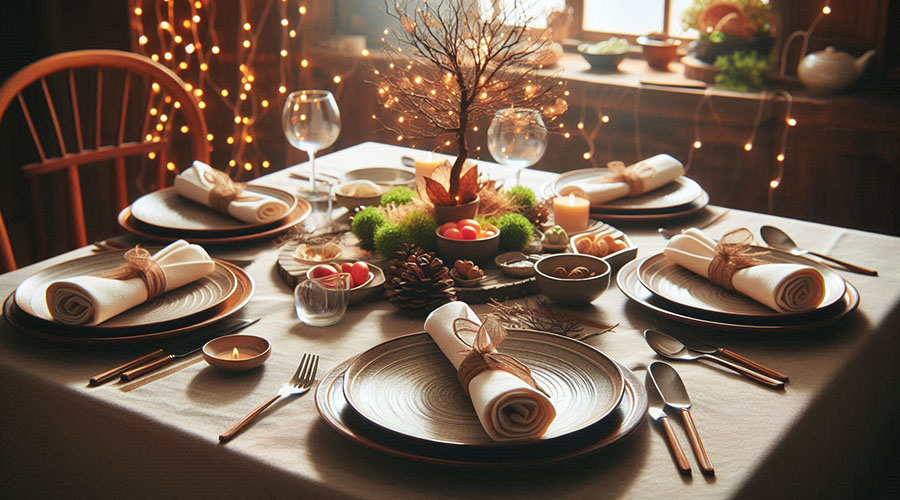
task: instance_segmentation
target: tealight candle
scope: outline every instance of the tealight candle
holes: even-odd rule
[[[555,224],[559,225],[569,234],[587,229],[589,220],[589,201],[584,198],[578,197],[573,194],[566,196],[561,196],[553,199],[553,212]]]
[[[203,348],[203,357],[211,366],[230,371],[240,371],[255,368],[263,364],[268,358],[271,353],[271,348],[268,340],[259,336],[238,334],[219,337],[206,343]]]
[[[444,159],[435,159],[432,153],[428,152],[427,156],[423,159],[417,157],[414,161],[415,165],[415,176],[417,185],[420,184],[425,177],[430,177],[433,171],[439,166],[444,163]]]

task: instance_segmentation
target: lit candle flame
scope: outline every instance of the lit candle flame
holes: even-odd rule
[[[234,347],[232,353],[232,357],[234,358],[238,358],[239,356],[239,352],[237,348],[238,347]]]

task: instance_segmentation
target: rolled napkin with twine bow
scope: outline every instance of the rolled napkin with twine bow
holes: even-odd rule
[[[179,195],[245,222],[254,224],[274,221],[286,216],[290,207],[283,201],[256,191],[249,195],[244,193],[244,184],[234,182],[227,174],[199,161],[194,161],[191,167],[180,173],[174,181],[174,186]]]
[[[563,186],[558,193],[563,197],[571,194],[588,199],[591,205],[601,205],[617,199],[636,196],[659,188],[673,181],[684,173],[683,165],[675,158],[666,154],[660,154],[626,167],[624,163],[619,161],[609,162],[607,166],[611,173],[574,185]]]
[[[556,410],[546,394],[538,388],[527,367],[511,357],[497,352],[496,348],[505,338],[505,329],[491,317],[483,324],[467,304],[460,302],[451,302],[436,309],[426,318],[425,329],[458,372],[460,380],[469,396],[478,417],[487,434],[495,441],[532,441],[542,437],[556,416]],[[462,339],[473,336],[471,341]]]
[[[116,269],[99,276],[79,276],[55,281],[47,287],[46,299],[49,310],[55,321],[70,325],[95,326],[127,310],[164,293],[200,279],[214,270],[215,264],[204,249],[197,245],[178,240],[152,255],[145,249],[138,246],[125,252],[126,263]]]
[[[797,313],[815,309],[823,300],[825,293],[825,282],[821,272],[811,266],[789,263],[773,263],[757,259],[766,251],[752,248],[753,236],[749,229],[741,228],[725,234],[717,243],[696,228],[691,228],[671,239],[663,252],[665,256],[691,271],[719,285],[747,296],[781,313]]]

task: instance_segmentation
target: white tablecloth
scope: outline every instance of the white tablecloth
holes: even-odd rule
[[[277,249],[269,242],[212,251],[213,255],[235,258],[257,255],[247,269],[258,285],[255,297],[240,315],[263,318],[246,332],[266,336],[273,344],[272,356],[262,369],[242,374],[223,373],[192,357],[181,370],[137,388],[115,382],[94,388],[86,386],[90,376],[152,350],[152,346],[108,347],[67,346],[31,339],[0,321],[0,497],[186,498],[601,498],[848,497],[861,490],[877,467],[875,451],[896,422],[900,309],[900,242],[897,238],[734,210],[725,220],[707,230],[715,238],[731,227],[777,224],[805,247],[880,270],[879,278],[840,272],[859,288],[862,298],[859,310],[836,325],[813,332],[784,334],[722,333],[663,321],[632,303],[614,286],[579,315],[621,325],[616,330],[587,341],[644,376],[642,368],[657,358],[642,339],[642,329],[657,326],[677,332],[687,331],[717,345],[724,345],[792,376],[785,392],[772,391],[708,365],[675,363],[695,403],[692,412],[718,474],[713,479],[701,475],[679,420],[671,419],[695,472],[687,479],[678,474],[658,428],[651,420],[617,446],[575,461],[534,470],[483,470],[424,464],[380,454],[342,438],[316,415],[313,394],[280,402],[226,446],[218,443],[217,436],[271,395],[291,376],[303,352],[320,354],[320,374],[373,345],[401,334],[422,330],[422,321],[402,314],[384,301],[351,306],[342,322],[326,329],[303,326],[295,316],[291,293],[273,270]],[[371,165],[399,165],[406,148],[367,143],[320,158],[317,168],[332,174]],[[660,251],[665,243],[653,224],[615,224],[632,236],[643,257]],[[84,248],[0,277],[0,292],[7,296],[21,280],[47,265],[91,253]],[[302,185],[281,170],[260,180],[284,188]],[[551,174],[525,170],[522,181],[536,186],[552,178]]]

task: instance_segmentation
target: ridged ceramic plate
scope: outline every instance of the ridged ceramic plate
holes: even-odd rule
[[[321,379],[316,390],[316,407],[322,419],[337,432],[350,440],[379,452],[412,460],[461,466],[492,467],[511,467],[532,466],[566,461],[595,452],[611,445],[631,435],[646,419],[648,398],[642,382],[634,373],[622,367],[624,386],[621,402],[607,418],[578,432],[551,440],[516,445],[497,447],[460,446],[429,442],[402,436],[372,424],[357,413],[348,403],[344,395],[344,372],[353,360],[347,360],[336,367]]]
[[[161,295],[150,301],[128,310],[96,326],[79,328],[99,330],[153,329],[162,324],[173,324],[186,321],[197,314],[210,313],[234,293],[237,286],[237,278],[230,268],[217,261],[212,273],[194,282]],[[109,252],[89,256],[61,263],[38,272],[21,283],[15,291],[15,301],[20,310],[38,319],[46,321],[59,328],[71,328],[71,325],[64,325],[54,322],[46,302],[46,289],[55,280],[84,275],[96,276],[113,269],[124,263],[123,252]]]
[[[745,317],[787,317],[807,315],[815,311],[808,311],[800,313],[780,313],[740,293],[728,290],[684,268],[661,253],[642,260],[638,267],[637,274],[642,285],[657,295],[682,306],[729,316]],[[825,281],[825,294],[823,300],[816,310],[822,310],[834,304],[846,294],[846,283],[842,277],[828,267],[803,257],[759,247],[760,251],[770,252],[757,258],[770,263],[790,263],[807,265],[821,272]]]
[[[628,262],[619,272],[616,278],[617,285],[622,292],[640,306],[663,317],[688,324],[722,330],[749,332],[754,333],[795,331],[819,328],[830,324],[850,313],[858,307],[860,299],[859,291],[849,283],[846,283],[846,292],[841,299],[830,307],[813,313],[786,317],[780,315],[772,316],[725,316],[681,306],[658,296],[641,284],[637,271],[641,260]]]
[[[696,182],[686,177],[682,176],[659,188],[635,197],[628,197],[615,200],[602,204],[592,205],[592,209],[607,212],[614,211],[632,213],[651,210],[674,210],[684,207],[698,199],[704,191]],[[609,170],[605,168],[590,168],[577,170],[561,174],[552,184],[552,189],[554,196],[558,196],[562,188],[571,185],[581,185],[609,174]]]
[[[135,235],[152,241],[171,242],[180,239],[186,239],[192,243],[203,244],[230,244],[269,238],[285,232],[304,221],[310,214],[312,210],[310,203],[306,199],[298,198],[297,206],[290,214],[273,225],[266,225],[249,232],[212,231],[206,232],[168,230],[145,224],[133,217],[130,206],[123,209],[118,216],[118,222],[123,229]]]
[[[511,444],[493,441],[483,429],[456,376],[456,371],[427,333],[399,337],[380,344],[361,354],[352,362],[345,375],[344,388],[346,399],[359,414],[378,426],[408,437],[440,444],[489,447],[506,446]],[[609,358],[591,346],[565,337],[540,332],[512,331],[498,350],[514,356],[529,367],[538,384],[548,392],[558,414],[541,440],[551,440],[583,429],[605,418],[619,405],[624,388],[622,370]]]
[[[131,214],[139,222],[165,231],[194,232],[206,233],[211,232],[222,234],[226,232],[238,234],[256,231],[262,228],[275,225],[294,211],[298,203],[297,198],[289,193],[278,189],[263,186],[247,185],[245,192],[267,195],[284,202],[290,207],[285,216],[273,221],[252,224],[246,223],[180,196],[174,187],[166,188],[144,195],[133,202],[131,206]]]
[[[223,266],[233,273],[237,280],[237,285],[233,294],[217,307],[213,308],[206,314],[199,314],[189,317],[186,322],[174,322],[158,324],[151,327],[119,328],[67,327],[32,316],[19,309],[15,301],[14,293],[10,294],[4,303],[3,312],[5,319],[18,330],[28,335],[50,341],[74,344],[121,344],[141,342],[179,336],[214,324],[240,311],[254,295],[255,284],[250,276],[242,269],[234,265],[216,260],[217,266]]]

